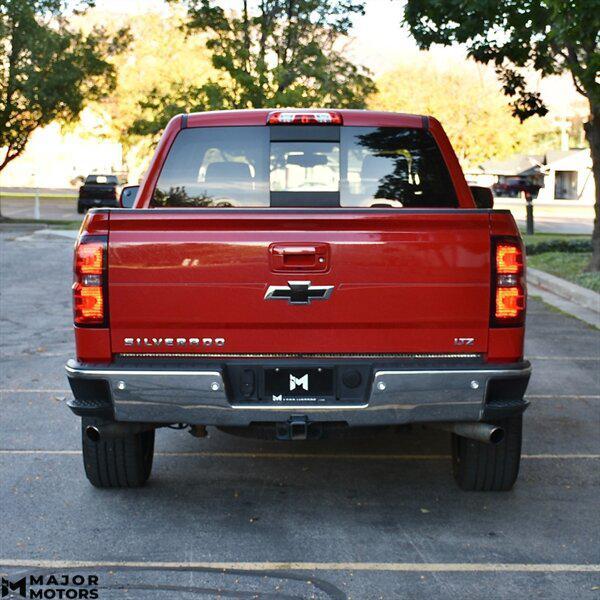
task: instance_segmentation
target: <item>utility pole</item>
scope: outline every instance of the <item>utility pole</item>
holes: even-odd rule
[[[535,233],[534,228],[533,199],[533,195],[530,190],[525,190],[523,193],[525,197],[526,205],[526,231],[527,235],[532,235]]]

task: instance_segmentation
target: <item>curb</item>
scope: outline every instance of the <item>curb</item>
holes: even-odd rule
[[[47,228],[45,229],[39,229],[17,238],[20,241],[40,239],[53,239],[59,238],[76,240],[78,234],[78,230],[55,230]]]
[[[47,237],[59,237],[71,239],[76,239],[80,231],[75,229],[70,230],[48,229],[34,231],[34,235],[42,236]]]
[[[600,315],[600,294],[556,276],[550,274],[536,269],[527,268],[527,278],[528,282],[537,287],[552,293]]]

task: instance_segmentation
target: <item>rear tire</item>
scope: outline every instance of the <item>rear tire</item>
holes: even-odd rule
[[[84,214],[85,212],[85,208],[79,203],[78,202],[77,209],[77,213],[80,214]]]
[[[517,478],[520,464],[522,433],[522,415],[496,421],[496,425],[503,427],[505,434],[504,440],[498,444],[494,445],[480,442],[467,438],[452,434],[452,452],[453,474],[460,488],[467,491],[506,491],[511,490]]]
[[[151,430],[104,441],[94,442],[88,439],[85,433],[86,427],[103,421],[92,418],[82,418],[82,443],[84,467],[86,476],[92,485],[101,488],[127,488],[143,486],[151,474],[154,451],[155,430]]]

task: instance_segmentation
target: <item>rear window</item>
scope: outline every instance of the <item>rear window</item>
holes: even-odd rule
[[[325,206],[360,207],[457,207],[458,203],[452,182],[439,149],[430,133],[423,129],[376,127],[341,127],[321,126],[320,131],[328,129],[326,136],[306,136],[290,134],[289,141],[280,129],[276,137],[271,136],[269,126],[253,127],[218,127],[185,129],[179,133],[171,148],[160,175],[151,203],[154,207],[212,207]],[[299,132],[303,126],[294,126],[288,130]]]

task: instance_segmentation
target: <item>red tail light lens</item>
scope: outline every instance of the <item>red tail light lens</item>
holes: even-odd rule
[[[524,255],[521,240],[517,238],[498,238],[493,242],[492,303],[492,326],[522,326],[524,322],[526,305],[526,297],[524,275]]]
[[[104,318],[104,310],[103,291],[101,286],[84,286],[80,284],[76,284],[75,291],[75,322],[79,324],[84,323],[90,323],[103,322]]]
[[[514,319],[518,317],[520,313],[524,308],[525,297],[522,289],[516,286],[511,287],[498,287],[496,291],[495,310],[495,317],[498,319]]]
[[[80,244],[77,250],[76,257],[77,264],[76,266],[81,274],[91,274],[102,275],[104,245],[97,242],[89,242],[91,243]]]
[[[521,248],[515,244],[503,243],[498,243],[496,247],[496,270],[497,274],[518,274],[523,269],[523,258]]]
[[[332,111],[306,112],[278,111],[274,111],[268,114],[267,124],[272,125],[343,125],[342,115],[338,112]]]
[[[75,247],[74,266],[73,298],[74,312],[74,321],[76,325],[89,326],[93,325],[97,326],[104,325],[106,321],[105,285],[106,281],[106,236],[83,236]]]

